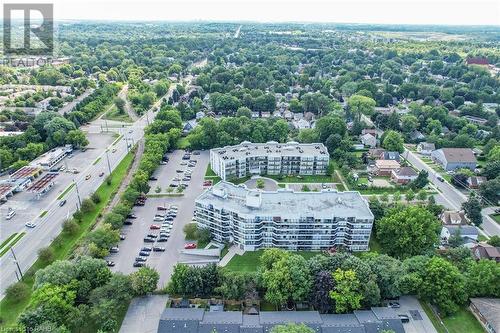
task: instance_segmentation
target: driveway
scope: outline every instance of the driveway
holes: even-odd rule
[[[152,333],[157,332],[159,320],[168,300],[168,295],[152,295],[149,296],[134,298],[131,302],[119,332],[122,333],[138,332],[147,333]]]
[[[125,225],[121,231],[127,238],[119,244],[120,251],[116,254],[111,254],[107,259],[115,262],[113,270],[128,274],[139,269],[132,266],[142,246],[150,246],[154,243],[144,243],[143,239],[145,235],[151,232],[149,228],[157,211],[156,206],[178,205],[178,213],[174,221],[170,236],[167,242],[155,244],[166,248],[166,252],[153,252],[148,258],[146,264],[156,269],[160,273],[159,288],[165,287],[176,263],[180,261],[188,262],[194,260],[192,256],[179,253],[184,249],[185,242],[183,227],[192,221],[194,208],[195,200],[203,190],[203,179],[209,160],[209,154],[207,150],[199,155],[192,155],[191,159],[198,160],[197,166],[193,169],[191,181],[181,196],[148,197],[145,206],[134,207],[133,212],[138,218],[134,220],[133,225]],[[160,165],[154,175],[158,180],[149,182],[153,192],[158,185],[163,189],[167,187],[178,174],[175,170],[184,170],[188,167],[180,165],[184,153],[181,149],[168,154],[170,161],[165,165]]]
[[[399,309],[395,309],[397,314],[404,314],[408,315],[410,319],[410,323],[404,323],[403,325],[406,333],[437,333],[437,331],[421,306],[417,298],[413,296],[401,296],[399,300],[400,307]]]

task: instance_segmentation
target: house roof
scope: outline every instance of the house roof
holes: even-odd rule
[[[400,160],[400,156],[399,152],[393,151],[386,151],[382,153],[381,154],[381,159],[386,160],[394,160],[398,161]]]
[[[398,161],[394,160],[376,160],[375,163],[376,167],[379,168],[389,168],[396,169],[400,168],[400,165]]]
[[[408,177],[415,177],[419,175],[417,173],[413,168],[409,167],[403,167],[397,170],[393,170],[393,172],[397,175],[395,176]]]
[[[459,231],[461,236],[463,237],[468,236],[478,236],[478,231],[476,227],[468,225],[461,226],[451,225],[445,225],[444,228],[448,229],[448,230],[452,236],[457,230]]]
[[[468,182],[470,186],[478,186],[482,183],[486,181],[486,177],[480,176],[472,176],[468,178],[467,181]]]
[[[442,152],[448,163],[451,162],[471,162],[475,163],[476,162],[476,158],[474,155],[473,151],[469,148],[441,148]]]
[[[444,211],[441,216],[441,221],[442,219],[443,224],[451,225],[456,224],[466,224],[467,222],[465,215],[463,212],[453,211]],[[459,223],[454,223],[454,221],[459,221]]]
[[[491,245],[487,244],[480,244],[476,245],[475,250],[479,251],[480,258],[495,259],[499,259],[500,257],[500,247],[495,247]]]
[[[472,304],[476,307],[483,317],[487,320],[489,324],[496,332],[500,332],[500,316],[498,315],[500,312],[500,298],[471,298],[470,300]]]
[[[419,147],[420,146],[422,150],[431,150],[429,151],[435,150],[435,145],[434,143],[422,142],[423,143],[419,143]]]

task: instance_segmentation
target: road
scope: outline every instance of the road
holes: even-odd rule
[[[156,268],[160,273],[159,288],[163,287],[171,276],[175,264],[180,261],[205,260],[197,256],[185,255],[180,253],[186,242],[184,236],[183,227],[192,221],[195,200],[203,190],[203,181],[206,169],[209,162],[209,155],[207,150],[198,155],[192,155],[190,158],[198,161],[192,172],[192,178],[182,196],[176,197],[148,197],[145,206],[134,207],[133,212],[137,216],[132,225],[126,225],[122,228],[122,232],[127,238],[119,243],[120,253],[109,255],[107,259],[113,261],[115,265],[112,270],[128,274],[136,270],[132,265],[141,247],[146,246],[152,246],[153,243],[144,243],[143,239],[147,233],[159,233],[148,229],[152,223],[158,224],[162,222],[153,222],[154,215],[157,213],[156,206],[178,205],[178,214],[174,220],[171,235],[167,242],[154,244],[166,248],[166,252],[153,252],[147,260],[147,265]],[[177,150],[168,154],[169,160],[168,164],[160,166],[153,175],[159,180],[149,182],[153,195],[158,185],[165,194],[165,189],[172,183],[174,178],[180,175],[176,170],[187,170],[186,166],[180,165],[184,151]]]
[[[419,170],[426,170],[429,174],[429,180],[439,189],[441,198],[448,208],[456,210],[461,210],[461,204],[468,199],[467,196],[462,193],[452,185],[446,181],[440,181],[437,179],[438,173],[420,159],[417,154],[405,148],[404,156],[411,164]],[[482,230],[489,236],[500,235],[500,225],[497,223],[483,211],[483,219]]]
[[[72,111],[76,106],[78,104],[84,99],[90,95],[94,92],[94,89],[90,88],[88,88],[85,92],[66,105],[64,106],[60,109],[58,111],[59,114],[63,115]]]
[[[166,95],[161,98],[139,119],[127,128],[115,128],[119,135],[115,143],[108,147],[109,152],[104,152],[100,155],[100,159],[95,165],[90,164],[81,167],[80,172],[74,179],[76,185],[63,197],[67,202],[63,207],[59,207],[59,200],[55,199],[43,209],[48,212],[42,218],[36,217],[31,222],[37,225],[34,229],[28,229],[24,227],[17,232],[24,231],[28,233],[13,247],[20,268],[24,273],[36,260],[39,249],[46,247],[61,231],[63,222],[76,211],[78,201],[77,188],[81,199],[86,198],[102,184],[106,177],[98,177],[99,172],[109,173],[107,160],[109,156],[109,166],[113,171],[128,152],[128,143],[137,142],[144,137],[144,129],[147,125],[157,115],[153,111],[161,105],[162,100],[169,98],[175,86],[173,85],[169,90]],[[10,253],[0,258],[0,290],[2,299],[6,288],[11,284],[17,281],[16,276],[16,266]],[[85,176],[89,174],[93,176],[89,180],[85,180]],[[113,153],[111,152],[113,148],[117,150]]]

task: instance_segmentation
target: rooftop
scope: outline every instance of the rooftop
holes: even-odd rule
[[[310,156],[328,156],[327,148],[321,143],[301,144],[297,142],[278,143],[274,141],[270,141],[266,143],[253,143],[245,141],[238,145],[211,149],[211,152],[230,159],[234,158],[238,159],[243,157],[260,156],[264,155],[269,156],[295,156],[299,155]]]
[[[280,189],[277,191],[271,191],[249,190],[243,185],[235,185],[229,182],[222,181],[212,187],[206,190],[197,198],[197,202],[201,202],[205,204],[210,204],[220,209],[225,209],[233,211],[237,211],[243,214],[248,214],[264,216],[272,216],[276,215],[284,218],[311,217],[319,218],[344,217],[355,217],[373,220],[373,216],[365,199],[363,199],[359,192],[339,192],[331,190],[324,190],[320,192],[295,192],[290,190]]]
[[[481,314],[488,322],[496,332],[500,332],[500,316],[498,315],[500,312],[500,298],[471,298],[470,300],[473,305],[478,309]]]
[[[448,163],[449,162],[476,162],[476,158],[474,155],[473,151],[469,148],[442,148],[443,153]]]

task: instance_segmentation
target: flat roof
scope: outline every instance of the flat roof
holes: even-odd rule
[[[324,156],[329,157],[327,148],[321,143],[317,143],[303,144],[293,141],[285,143],[279,143],[274,141],[270,141],[266,143],[253,143],[245,141],[238,145],[211,149],[211,153],[214,153],[223,156],[233,157],[237,159],[245,157],[260,156],[295,156],[299,155],[310,156]]]
[[[47,173],[31,185],[28,189],[29,192],[33,192],[38,193],[42,192],[52,183],[54,179],[58,174],[59,173]]]
[[[357,192],[352,191],[340,192],[332,190],[324,190],[320,192],[295,192],[291,190],[265,191],[247,189],[244,185],[235,185],[229,182],[222,181],[212,187],[206,190],[198,197],[196,201],[207,205],[211,204],[220,209],[226,209],[232,211],[236,211],[242,214],[246,214],[266,216],[278,216],[293,219],[300,217],[310,217],[327,219],[334,217],[354,217],[368,219],[373,219],[373,215],[366,200]],[[247,204],[251,202],[250,206]]]
[[[12,174],[10,176],[11,179],[15,179],[32,177],[41,172],[41,169],[38,167],[28,166],[24,166]]]

